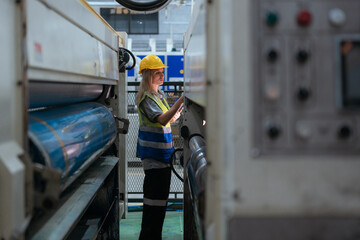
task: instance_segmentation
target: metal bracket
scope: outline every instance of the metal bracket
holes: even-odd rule
[[[123,123],[123,127],[122,128],[118,128],[118,133],[125,134],[129,133],[128,132],[129,125],[130,123],[129,119],[124,118],[120,118],[116,116],[114,116],[116,120],[117,120]]]
[[[62,189],[61,184],[62,180],[61,179],[62,174],[60,170],[49,167],[36,163],[35,162],[33,166],[34,172],[34,178],[37,179],[34,184],[35,190],[34,194],[36,200],[34,204],[36,208],[40,208],[44,210],[50,210],[54,208],[58,203],[59,197],[61,193]]]
[[[125,72],[125,70],[130,70],[134,68],[136,64],[136,59],[133,53],[127,49],[125,48],[121,48],[120,46],[119,51],[119,72]],[[133,63],[131,67],[126,67],[126,65],[130,60],[130,56],[132,57]]]

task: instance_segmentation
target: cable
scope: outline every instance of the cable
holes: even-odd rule
[[[131,67],[127,67],[124,69],[129,70],[130,70],[134,68],[136,64],[136,59],[133,53],[127,49],[125,48],[119,47],[120,52],[121,51],[124,51],[128,53],[132,58],[133,59],[133,63]],[[122,66],[127,64],[126,63],[129,61],[127,60],[127,61],[122,63],[123,65],[120,65],[119,69],[120,68],[124,67]]]
[[[178,174],[174,168],[173,163],[174,157],[176,152],[179,151],[183,151],[183,148],[177,148],[179,149],[175,149],[172,153],[170,157],[170,163],[171,169],[178,179],[182,182],[184,182],[183,178]]]

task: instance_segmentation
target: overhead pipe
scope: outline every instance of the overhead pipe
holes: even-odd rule
[[[143,2],[145,1],[125,0],[116,0],[119,4],[131,10],[135,11],[144,12],[145,14],[157,12],[168,5],[171,1],[172,0],[154,0]]]

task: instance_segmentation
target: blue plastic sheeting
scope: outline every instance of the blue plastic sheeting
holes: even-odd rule
[[[96,103],[83,103],[60,108],[30,112],[29,121],[29,137],[33,144],[30,146],[35,146],[42,157],[33,159],[34,161],[62,171],[63,180],[73,175],[85,162],[93,160],[101,154],[115,139],[117,131],[115,120],[111,112],[107,108],[100,104]]]

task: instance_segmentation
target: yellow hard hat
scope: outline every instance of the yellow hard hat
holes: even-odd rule
[[[153,54],[150,54],[143,58],[140,63],[140,67],[139,74],[145,69],[155,69],[166,68],[168,67],[164,65],[160,58]]]

